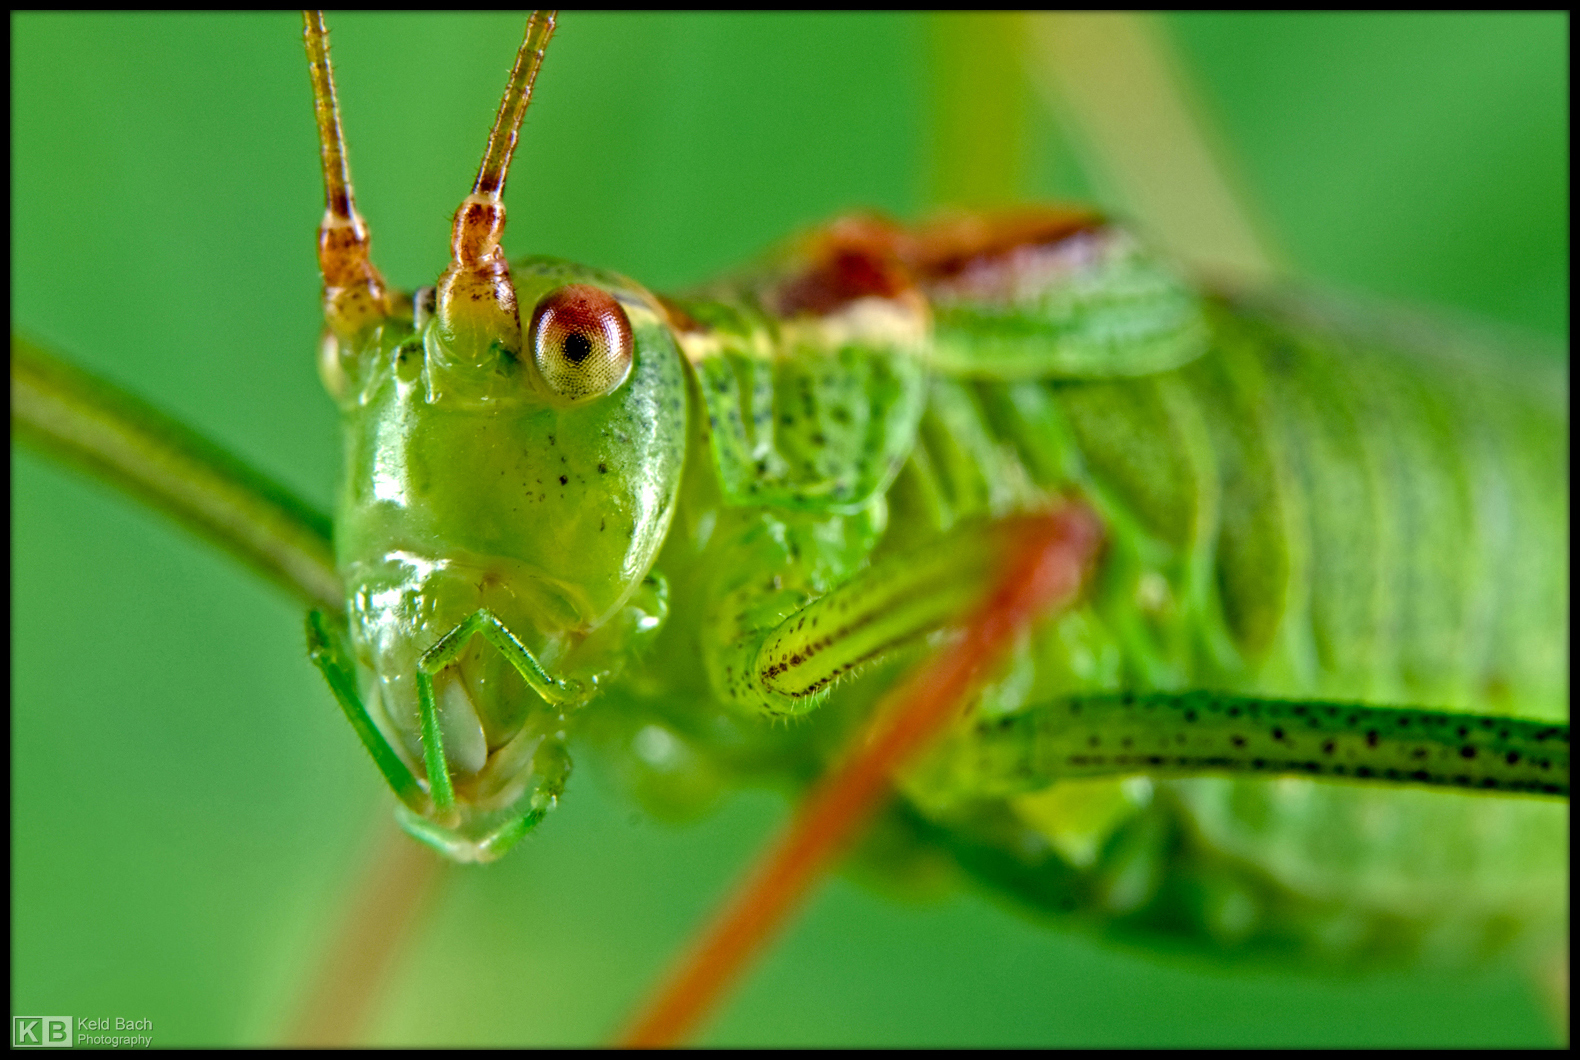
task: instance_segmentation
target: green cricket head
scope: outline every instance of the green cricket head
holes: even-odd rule
[[[457,812],[409,812],[407,824],[454,854],[499,842],[498,833],[546,810],[562,786],[568,765],[562,746],[567,712],[581,706],[663,616],[662,588],[648,575],[666,534],[677,494],[685,442],[684,382],[678,351],[649,294],[617,277],[549,259],[517,261],[506,278],[526,312],[527,326],[519,329],[456,328],[430,292],[419,292],[409,338],[368,348],[358,390],[344,401],[345,477],[336,520],[336,555],[346,587],[350,634],[367,709],[420,779],[427,767],[419,674],[427,669]],[[466,642],[430,654],[457,631]]]
[[[378,760],[380,736],[410,772],[414,785],[398,792],[407,829],[459,860],[491,860],[536,822],[557,798],[569,769],[564,743],[568,714],[586,703],[664,616],[664,586],[651,571],[675,506],[685,447],[685,385],[680,355],[653,295],[622,277],[542,257],[506,263],[498,242],[504,226],[503,173],[492,140],[477,187],[455,213],[451,264],[436,284],[407,301],[383,294],[338,300],[326,266],[325,380],[344,413],[344,479],[334,527],[337,561],[346,589],[349,644],[371,733],[363,737]],[[500,122],[524,75],[519,57]],[[522,53],[534,42],[534,17]]]

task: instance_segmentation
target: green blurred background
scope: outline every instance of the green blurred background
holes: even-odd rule
[[[294,1008],[390,799],[305,658],[297,606],[152,516],[29,453],[12,454],[12,1011],[153,1019],[156,1045],[270,1042]],[[336,481],[337,423],[312,367],[318,328],[312,234],[322,205],[308,87],[296,16],[12,15],[12,314],[16,325],[187,420],[327,508]],[[1566,340],[1568,283],[1567,32],[1566,16],[1180,16],[1163,21],[1255,209],[1297,270],[1326,284],[1474,313]],[[793,229],[860,205],[914,217],[935,205],[937,87],[951,27],[931,17],[568,15],[550,49],[510,190],[510,250],[552,252],[627,273],[658,289],[701,279]],[[709,1030],[709,1042],[923,1044],[1543,1044],[1557,1036],[1529,982],[1511,972],[1319,978],[1295,969],[1223,966],[1128,950],[1035,923],[972,891],[927,904],[899,903],[841,878],[831,879]],[[658,825],[615,796],[592,761],[581,761],[563,806],[501,865],[452,873],[385,992],[369,1040],[392,1043],[573,1043],[605,1040],[787,810],[778,792],[741,791],[695,826]],[[330,16],[354,177],[382,269],[403,287],[430,283],[444,263],[449,215],[468,185],[523,22],[519,16]],[[1026,106],[1024,196],[1085,197],[1096,187],[1047,109]]]

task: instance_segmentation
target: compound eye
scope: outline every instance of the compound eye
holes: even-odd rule
[[[632,331],[625,311],[612,296],[595,286],[574,284],[553,290],[537,304],[528,330],[534,357],[542,377],[559,396],[574,400],[607,394],[620,385],[629,373],[633,355]]]

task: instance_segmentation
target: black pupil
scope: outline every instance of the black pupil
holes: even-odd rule
[[[573,365],[578,365],[589,356],[593,348],[593,343],[588,337],[579,332],[572,332],[563,341],[562,351],[565,358]]]

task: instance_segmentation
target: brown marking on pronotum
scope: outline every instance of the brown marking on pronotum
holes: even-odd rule
[[[1060,244],[1078,235],[1099,232],[1104,226],[1100,216],[1089,211],[1039,207],[1029,207],[992,214],[967,214],[935,221],[915,229],[899,249],[903,261],[923,286],[949,281],[967,272],[991,268],[1013,269],[1017,252]]]
[[[860,298],[900,299],[971,275],[974,286],[990,297],[1011,292],[1025,252],[1055,246],[1076,236],[1102,231],[1102,218],[1089,212],[1038,208],[1027,208],[993,215],[967,215],[943,219],[909,229],[877,215],[857,215],[839,219],[810,236],[803,250],[805,266],[779,285],[768,301],[781,315],[829,315]]]
[[[897,254],[898,242],[905,237],[902,228],[883,218],[856,216],[837,220],[813,236],[806,251],[807,265],[780,285],[771,302],[775,310],[786,317],[801,314],[827,316],[858,299],[870,297],[895,299],[913,292],[916,286]]]

